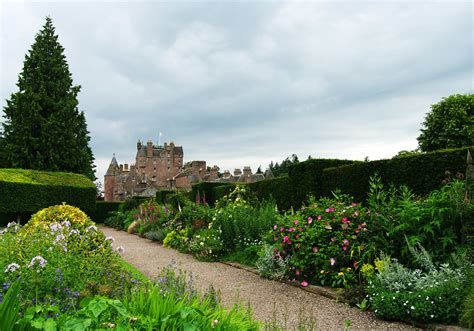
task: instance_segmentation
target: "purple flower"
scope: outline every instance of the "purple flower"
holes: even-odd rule
[[[29,268],[31,268],[36,265],[37,263],[39,267],[44,268],[47,261],[42,257],[40,256],[36,256],[32,258],[32,259],[28,265]],[[40,269],[35,270],[39,273],[40,271]]]
[[[334,266],[336,263],[336,259],[335,258],[331,258],[330,261],[331,266]]]

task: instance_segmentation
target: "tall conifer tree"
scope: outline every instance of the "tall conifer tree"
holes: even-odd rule
[[[95,180],[94,172],[93,155],[89,145],[90,138],[83,112],[78,110],[78,103],[77,96],[80,90],[80,85],[74,86],[67,62],[64,53],[64,49],[59,43],[51,18],[47,17],[42,30],[36,35],[34,43],[25,58],[23,69],[19,75],[18,84],[19,91],[11,95],[4,110],[4,137],[2,141],[5,164],[9,167],[56,171],[65,171],[83,174]]]

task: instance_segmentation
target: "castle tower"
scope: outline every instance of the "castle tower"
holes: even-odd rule
[[[114,201],[114,192],[116,185],[116,175],[118,170],[120,169],[114,154],[107,171],[104,177],[104,200],[107,201]]]

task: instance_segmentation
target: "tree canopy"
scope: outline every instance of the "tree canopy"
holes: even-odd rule
[[[426,117],[418,139],[420,151],[427,152],[442,149],[451,148],[455,148],[474,145],[474,94],[467,94],[463,95],[457,94],[444,98],[438,103],[431,106],[431,110]]]
[[[17,86],[19,90],[11,95],[4,109],[4,117],[2,147],[4,156],[4,167],[57,171],[66,171],[87,175],[90,179],[95,179],[94,172],[93,155],[89,145],[90,138],[86,123],[84,112],[79,110],[77,96],[80,90],[80,85],[74,85],[64,53],[64,49],[59,43],[51,18],[47,17],[44,26],[36,36],[33,44],[25,58],[22,71],[19,75]]]
[[[291,160],[289,156],[280,163],[280,165],[277,161],[275,164],[272,160],[268,167],[272,172],[275,177],[285,176],[288,175],[288,170],[290,165],[293,164],[299,163],[299,160],[297,155],[292,153]]]

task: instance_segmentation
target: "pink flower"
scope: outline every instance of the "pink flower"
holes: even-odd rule
[[[348,246],[349,245],[349,241],[346,239],[344,239],[343,242],[344,245]]]
[[[277,225],[274,225],[273,229],[276,230],[277,229]]]
[[[321,220],[322,218],[323,217],[319,215],[317,218],[317,220]]]
[[[312,249],[314,253],[318,252],[318,248],[317,247],[313,247]]]
[[[295,275],[299,275],[300,274],[299,270],[296,270],[295,273]]]
[[[294,230],[294,228],[292,227],[288,229],[288,232],[293,232]]]
[[[284,227],[281,227],[280,230],[280,232],[283,232],[284,231]]]
[[[299,235],[296,235],[295,238],[298,239],[299,237]]]
[[[336,263],[336,259],[335,258],[331,258],[330,261],[331,266],[334,266]]]
[[[288,236],[284,236],[283,238],[283,242],[288,242],[289,241],[289,237]]]
[[[314,220],[310,217],[308,217],[308,224],[311,224],[313,221]]]
[[[278,241],[278,237],[274,237],[274,241]]]
[[[331,239],[331,242],[335,242],[336,240],[335,236],[334,238],[333,236]]]
[[[307,287],[308,286],[308,282],[306,281],[302,281],[301,284],[302,287]]]
[[[347,250],[347,246],[342,246],[342,248],[345,252]]]
[[[359,215],[359,213],[357,212],[355,212],[351,215],[354,217],[358,217]]]
[[[342,220],[343,223],[348,223],[349,222],[347,218],[345,217],[343,217]]]
[[[326,211],[324,212],[329,213],[330,212],[330,208],[328,208],[324,210]]]
[[[352,205],[353,206],[357,206],[357,203],[353,202]]]
[[[298,220],[296,218],[294,221],[295,226],[296,225],[298,224]]]

